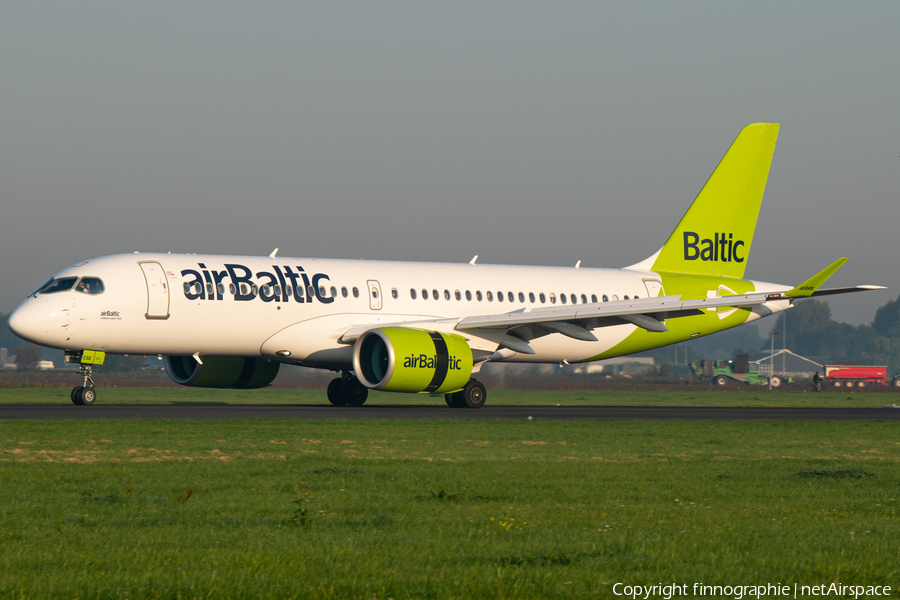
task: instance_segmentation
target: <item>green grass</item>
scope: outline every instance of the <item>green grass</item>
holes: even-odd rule
[[[205,420],[201,421],[16,421],[0,421],[0,598],[612,598],[612,584],[695,583],[730,585],[841,583],[896,586],[900,572],[897,540],[900,493],[900,442],[894,422],[590,422]]]
[[[519,390],[496,387],[488,390],[488,405],[556,405],[661,406],[743,406],[880,407],[900,402],[900,394],[849,391],[807,392],[802,389],[774,390],[741,387],[724,389],[712,387],[689,391],[671,391],[662,386],[658,390],[643,386],[632,390]],[[288,390],[284,389],[232,390],[156,387],[124,387],[120,388],[98,388],[98,404],[137,404],[142,403],[165,404],[267,404],[328,405],[325,390]],[[0,388],[0,403],[70,403],[68,388]],[[443,397],[418,394],[399,394],[370,391],[367,404],[376,405],[405,404],[443,404]]]

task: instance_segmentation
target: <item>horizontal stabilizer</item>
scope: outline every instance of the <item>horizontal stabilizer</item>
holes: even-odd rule
[[[859,285],[861,286],[825,289],[818,289],[811,294],[811,297],[815,297],[867,291],[887,289],[885,286],[869,285]]]

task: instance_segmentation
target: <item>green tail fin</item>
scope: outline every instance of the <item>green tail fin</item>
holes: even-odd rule
[[[746,126],[740,133],[652,263],[652,270],[743,278],[780,125],[776,123],[757,123]]]

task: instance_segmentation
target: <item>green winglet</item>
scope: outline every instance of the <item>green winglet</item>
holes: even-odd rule
[[[785,296],[794,298],[805,297],[809,297],[837,271],[849,258],[843,257],[801,284],[788,291]]]

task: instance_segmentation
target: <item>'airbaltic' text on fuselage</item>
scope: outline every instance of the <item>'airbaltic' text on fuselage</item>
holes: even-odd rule
[[[293,271],[291,266],[272,266],[272,272],[262,271],[255,273],[244,265],[234,264],[224,264],[224,270],[209,269],[204,263],[198,263],[199,270],[187,269],[181,271],[182,277],[194,277],[184,283],[184,296],[190,300],[224,300],[226,293],[226,285],[223,281],[228,280],[227,292],[237,301],[250,301],[258,298],[265,302],[289,302],[293,300],[298,303],[313,302],[331,303],[335,300],[320,283],[324,280],[329,282],[329,276],[321,273],[307,274],[300,265],[295,267],[297,272]]]

